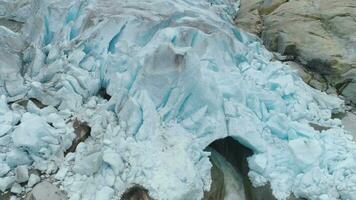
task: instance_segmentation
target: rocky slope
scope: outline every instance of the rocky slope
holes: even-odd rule
[[[291,1],[283,0],[242,0],[240,11],[236,19],[237,25],[261,37],[266,47],[271,50],[287,56],[281,60],[292,60],[304,65],[307,70],[314,72],[318,74],[310,84],[318,89],[327,90],[329,85],[335,88],[337,93],[343,95],[349,103],[356,103],[356,1],[352,0],[295,0]]]

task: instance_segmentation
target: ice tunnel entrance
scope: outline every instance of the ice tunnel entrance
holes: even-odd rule
[[[247,158],[253,154],[252,150],[244,146],[231,137],[225,137],[227,138],[220,139],[213,142],[205,149],[212,153],[210,159],[213,165],[212,170],[212,181],[211,190],[205,194],[204,200],[253,200],[273,200],[277,199],[273,195],[269,185],[257,188],[253,187],[251,182],[248,177],[249,167],[248,168]]]

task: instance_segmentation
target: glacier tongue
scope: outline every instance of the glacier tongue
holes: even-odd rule
[[[248,159],[250,170],[249,176],[256,187],[270,182],[275,196],[279,199],[286,199],[292,191],[296,196],[312,199],[356,199],[356,145],[342,128],[340,120],[331,119],[331,112],[343,111],[343,102],[336,97],[329,96],[309,87],[291,69],[279,62],[271,61],[272,56],[255,37],[236,28],[232,21],[239,4],[232,0],[133,0],[129,1],[99,0],[41,0],[30,3],[14,12],[16,16],[3,15],[12,19],[26,19],[21,34],[0,26],[0,79],[0,185],[2,190],[8,189],[14,181],[14,171],[19,166],[31,166],[49,174],[54,173],[71,200],[117,199],[129,188],[137,184],[147,188],[154,199],[202,199],[204,190],[208,190],[211,184],[209,154],[203,151],[210,143],[218,139],[230,136],[253,151],[254,155]],[[75,137],[72,125],[75,119],[86,122],[91,128],[90,137],[78,145],[75,152],[63,155]],[[313,129],[310,123],[326,126],[328,130],[318,131]],[[21,105],[21,99],[28,99],[27,105]],[[10,5],[0,2],[0,9]],[[98,95],[104,90],[106,95]]]

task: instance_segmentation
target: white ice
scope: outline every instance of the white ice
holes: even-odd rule
[[[254,151],[254,155],[248,159],[250,170],[249,176],[256,187],[270,182],[274,195],[279,199],[286,199],[292,191],[296,196],[312,199],[356,199],[356,145],[344,131],[340,120],[331,118],[331,113],[343,111],[343,102],[336,97],[327,95],[307,86],[298,75],[280,62],[272,61],[272,54],[266,50],[257,38],[235,27],[232,19],[239,5],[232,0],[46,0],[28,1],[28,5],[13,1],[14,15],[6,11],[11,1],[0,2],[0,14],[4,17],[25,22],[22,31],[18,33],[0,25],[0,167],[0,190],[9,189],[15,181],[14,172],[16,167],[25,165],[49,174],[54,173],[71,200],[117,199],[126,189],[135,184],[140,184],[149,190],[151,196],[156,199],[197,200],[202,198],[204,190],[209,190],[211,181],[210,172],[209,153],[203,151],[212,141],[229,136]],[[91,128],[91,136],[77,147],[76,152],[64,155],[75,136],[72,124],[75,119],[86,122]],[[321,132],[312,128],[310,122],[330,128]],[[111,99],[105,99],[98,95],[99,90],[105,90]],[[20,106],[23,99],[29,100],[26,106]],[[46,107],[36,106],[36,101],[42,102]]]

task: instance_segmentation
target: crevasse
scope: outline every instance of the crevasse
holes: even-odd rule
[[[202,198],[204,190],[208,191],[211,183],[209,153],[203,151],[210,143],[218,139],[230,136],[252,150],[255,154],[248,159],[250,169],[249,176],[256,187],[270,182],[275,196],[279,199],[286,199],[292,192],[297,196],[315,200],[356,199],[356,145],[343,129],[340,120],[331,118],[332,112],[343,111],[343,102],[336,97],[330,96],[309,87],[288,67],[277,61],[272,61],[272,54],[265,49],[257,38],[235,27],[232,21],[239,4],[232,0],[76,0],[32,0],[28,8],[17,13],[25,23],[20,34],[0,26],[0,72],[0,167],[0,190],[10,188],[15,179],[12,172],[17,166],[24,165],[54,175],[72,200],[102,200],[117,199],[128,188],[135,184],[140,184],[149,190],[154,199],[185,200],[197,200]],[[72,126],[74,119],[87,122],[91,129],[91,137],[78,145],[75,152],[63,156],[75,137]],[[329,128],[322,131],[313,129],[310,122]],[[97,94],[104,89],[110,98],[105,99]],[[32,99],[47,106],[40,109]],[[26,106],[20,103],[25,99],[30,99]]]

